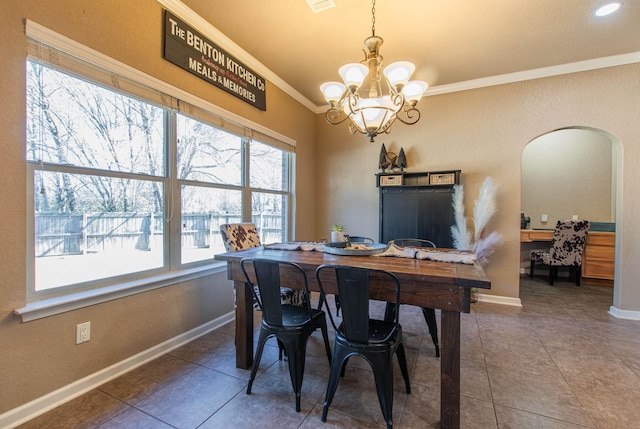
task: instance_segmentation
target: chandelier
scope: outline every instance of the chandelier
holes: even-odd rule
[[[375,0],[372,0],[372,35],[364,40],[365,59],[359,63],[350,63],[340,67],[339,73],[344,83],[332,81],[322,84],[320,88],[329,106],[325,114],[328,124],[337,125],[349,119],[350,123],[349,128],[352,135],[358,132],[370,137],[371,143],[378,134],[390,132],[390,128],[396,119],[405,124],[414,125],[420,118],[420,112],[415,108],[428,86],[424,81],[408,81],[416,68],[412,63],[405,61],[394,62],[382,70],[383,58],[379,52],[383,39],[375,34]],[[388,89],[388,94],[384,96],[381,86],[382,75]],[[369,82],[368,90],[361,88],[367,75]]]

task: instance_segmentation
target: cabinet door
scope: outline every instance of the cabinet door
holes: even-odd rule
[[[381,188],[380,199],[380,241],[385,243],[392,239],[407,238],[419,238],[431,240],[440,248],[452,248],[451,227],[454,223],[454,217],[452,203],[452,188],[437,188],[411,187],[393,188]]]
[[[582,262],[582,276],[586,278],[599,279],[613,281],[614,277],[615,241],[615,233],[609,232],[595,232],[590,232],[587,236]]]

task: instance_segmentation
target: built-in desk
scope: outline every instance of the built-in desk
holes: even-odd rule
[[[609,286],[613,286],[614,272],[615,238],[615,232],[610,232],[590,231],[587,236],[583,258],[582,267],[582,283]],[[545,242],[550,242],[553,236],[554,230],[539,230],[532,229],[528,230],[521,230],[520,243]]]
[[[526,230],[522,229],[521,233],[520,241],[523,242],[546,241],[551,241],[553,236],[554,230],[540,230],[530,229]]]

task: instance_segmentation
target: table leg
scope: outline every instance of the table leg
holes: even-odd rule
[[[236,293],[235,326],[236,330],[235,334],[236,350],[236,368],[247,369],[251,367],[253,359],[253,295],[249,284],[244,282],[235,281],[234,285]]]
[[[455,311],[449,311],[441,310],[441,355],[440,359],[441,365],[441,428],[445,429],[458,429],[460,426],[460,313]]]

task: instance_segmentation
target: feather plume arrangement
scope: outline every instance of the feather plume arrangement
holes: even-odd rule
[[[475,201],[474,211],[474,232],[473,237],[467,226],[467,221],[464,215],[464,206],[463,199],[464,195],[462,185],[455,185],[452,204],[454,208],[455,225],[451,227],[453,241],[455,248],[461,250],[473,250],[481,264],[486,264],[490,255],[494,253],[495,247],[502,241],[502,235],[496,232],[485,234],[485,230],[491,218],[497,212],[496,197],[498,187],[493,181],[491,177],[487,177],[482,184],[478,197]]]
[[[496,213],[496,206],[495,199],[497,191],[497,187],[491,177],[486,177],[480,190],[478,198],[475,202],[474,211],[474,220],[475,232],[474,239],[477,243],[481,237],[483,232],[492,216]]]
[[[494,231],[487,236],[482,238],[476,242],[475,246],[474,251],[480,264],[483,265],[488,262],[488,257],[493,254],[496,246],[500,243],[502,239],[502,235]]]
[[[471,233],[468,231],[466,218],[464,214],[465,207],[464,206],[464,191],[462,185],[454,185],[454,191],[452,199],[452,203],[454,211],[455,224],[451,228],[454,247],[459,250],[472,250],[471,237]]]

